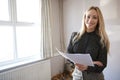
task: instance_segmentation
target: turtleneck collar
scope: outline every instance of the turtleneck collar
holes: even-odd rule
[[[85,33],[88,34],[95,34],[95,31],[89,32],[86,31]]]

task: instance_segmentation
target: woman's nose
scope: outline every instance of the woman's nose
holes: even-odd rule
[[[93,19],[91,18],[89,18],[88,22],[93,22]]]

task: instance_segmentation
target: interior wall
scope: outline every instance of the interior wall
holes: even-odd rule
[[[120,64],[119,62],[120,54],[119,52],[120,48],[119,46],[120,42],[120,38],[117,36],[120,34],[119,30],[120,32],[120,25],[108,25],[107,28],[108,26],[107,30],[109,34],[110,44],[110,51],[108,57],[108,63],[107,67],[104,71],[105,76],[106,80],[119,80],[120,78],[119,74],[120,72],[119,68]]]
[[[120,48],[119,46],[120,42],[120,38],[117,36],[120,34],[119,30],[120,32],[120,9],[117,8],[119,8],[119,4],[118,4],[120,1],[118,0],[91,0],[93,1],[89,0],[64,0],[63,3],[63,7],[64,21],[63,19],[64,23],[64,29],[65,33],[64,31],[65,37],[65,44],[66,48],[67,48],[71,34],[71,33],[75,31],[79,31],[81,24],[82,17],[83,13],[88,7],[93,5],[94,6],[99,6],[102,11],[105,21],[106,28],[108,35],[110,39],[110,43],[111,45],[110,50],[110,54],[108,56],[108,64],[104,71],[105,79],[106,80],[118,80],[120,79],[119,72],[120,74],[119,65],[120,67],[119,59],[120,55],[119,52]]]
[[[64,69],[64,58],[61,56],[55,56],[55,57],[50,59],[51,65],[51,75],[52,77],[56,75],[57,74],[62,73]]]
[[[118,24],[117,25],[119,24],[120,26],[120,18],[119,20],[120,16],[120,11],[119,6],[120,0],[100,0],[100,7],[102,11],[104,14],[103,14],[107,25],[108,23],[110,26],[110,24],[114,25]]]
[[[64,28],[64,32],[65,44],[65,48],[68,44],[68,42],[70,37],[73,31],[74,32],[79,31],[81,23],[83,11],[82,9],[84,5],[83,4],[83,0],[63,0],[63,14]]]

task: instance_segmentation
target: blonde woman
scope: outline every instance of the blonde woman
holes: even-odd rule
[[[75,74],[82,72],[82,76],[83,80],[104,80],[104,76],[102,72],[107,65],[107,54],[109,51],[109,45],[110,45],[108,37],[105,30],[104,20],[100,9],[98,8],[100,7],[91,6],[85,13],[83,16],[82,27],[81,26],[81,31],[77,33],[73,33],[70,40],[70,43],[69,43],[67,51],[72,54],[77,53],[82,53],[80,54],[84,53],[82,54],[89,53],[91,55],[94,65],[94,67],[90,66],[88,66],[76,63],[75,65],[75,69],[73,75],[73,79],[74,80],[80,80],[82,79],[78,78],[79,73],[76,78],[76,76],[74,76],[74,74]]]

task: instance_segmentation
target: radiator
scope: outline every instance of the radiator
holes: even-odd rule
[[[41,61],[36,63],[25,66],[20,67],[13,69],[5,71],[0,73],[0,80],[51,80],[51,71],[50,67],[51,69],[50,64],[50,60],[44,60],[46,61]]]

